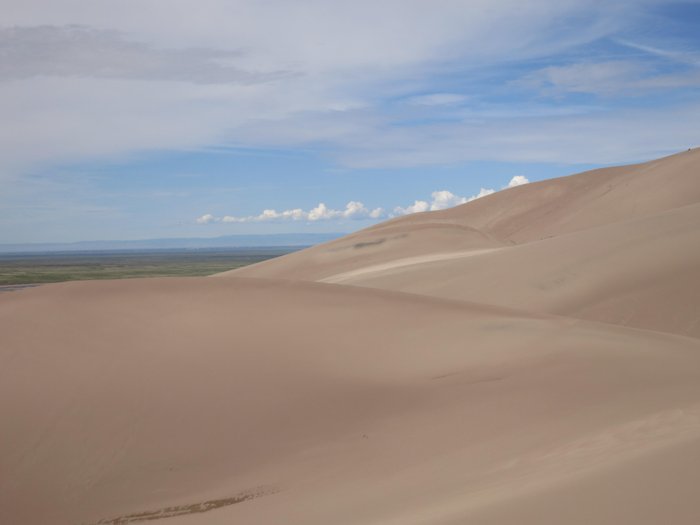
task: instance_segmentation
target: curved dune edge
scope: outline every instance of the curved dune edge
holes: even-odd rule
[[[485,250],[472,250],[456,252],[439,253],[435,254],[397,259],[387,263],[365,267],[359,269],[330,276],[318,280],[318,282],[333,284],[356,283],[358,278],[369,277],[375,277],[382,274],[390,273],[394,270],[412,266],[418,266],[433,262],[446,261],[471,257],[494,251],[499,249],[487,249]]]
[[[700,338],[700,257],[700,203],[630,221],[626,221],[502,249],[474,252],[473,258],[456,254],[417,258],[404,265],[403,259],[322,279],[324,281],[497,305],[673,333]]]

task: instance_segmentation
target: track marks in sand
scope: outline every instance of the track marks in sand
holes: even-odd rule
[[[212,500],[184,505],[172,506],[150,511],[144,511],[121,516],[109,519],[103,519],[93,524],[96,525],[126,525],[132,523],[157,520],[191,514],[202,513],[237,504],[277,493],[279,490],[267,487],[262,487],[239,493],[232,497]]]

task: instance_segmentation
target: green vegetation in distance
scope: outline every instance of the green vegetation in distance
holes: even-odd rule
[[[0,254],[0,285],[11,285],[34,284],[77,280],[116,279],[147,277],[205,276],[237,268],[279,256],[300,248],[242,248],[213,250],[184,250],[116,252],[80,252],[16,254]]]

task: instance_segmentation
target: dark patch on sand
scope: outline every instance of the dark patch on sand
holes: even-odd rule
[[[359,249],[364,248],[369,246],[373,246],[382,244],[387,240],[384,238],[374,241],[372,241],[360,242],[353,245],[354,250],[355,249]]]
[[[137,522],[157,520],[189,514],[202,513],[228,506],[238,504],[250,500],[274,494],[280,491],[267,487],[262,487],[255,489],[242,492],[232,497],[206,501],[197,503],[167,507],[156,510],[139,512],[108,519],[103,519],[95,523],[95,525],[123,525]]]

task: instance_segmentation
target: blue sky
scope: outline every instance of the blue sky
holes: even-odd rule
[[[453,205],[511,184],[540,180],[605,165],[646,160],[700,144],[700,2],[616,1],[357,0],[353,2],[257,0],[110,0],[87,3],[78,0],[4,1],[0,41],[0,242],[34,242],[292,232],[348,232],[398,214]]]

